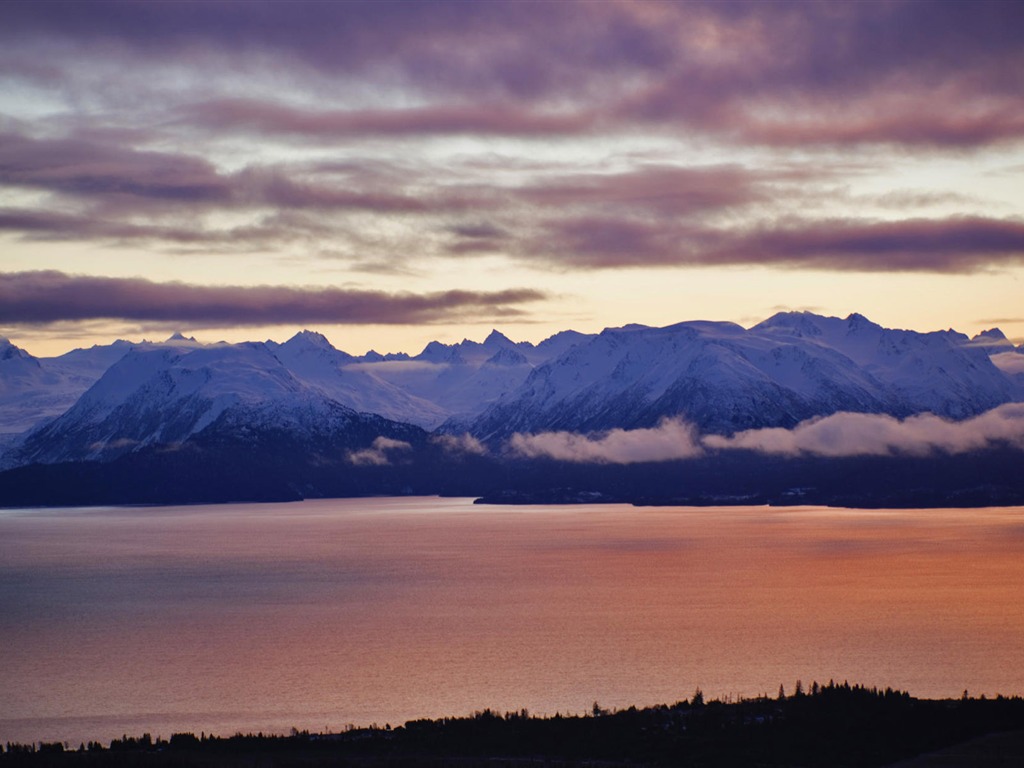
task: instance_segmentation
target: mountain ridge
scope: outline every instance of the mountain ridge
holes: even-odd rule
[[[497,492],[512,466],[550,461],[652,463],[699,456],[714,473],[718,454],[778,449],[772,429],[791,435],[789,458],[731,463],[733,476],[753,466],[755,491],[775,461],[800,461],[800,450],[822,451],[821,456],[855,456],[820,441],[856,438],[856,430],[887,430],[892,436],[862,443],[882,452],[928,452],[959,452],[974,446],[1016,450],[1024,400],[1024,354],[994,328],[972,338],[952,330],[925,333],[885,328],[858,314],[836,319],[808,313],[779,313],[748,329],[727,322],[687,321],[659,328],[632,324],[589,335],[567,330],[536,344],[515,342],[494,329],[483,342],[430,343],[418,355],[353,355],[335,348],[322,334],[306,329],[284,341],[202,344],[179,333],[162,342],[116,342],[51,358],[35,358],[11,343],[0,343],[0,415],[5,416],[0,452],[22,499],[39,498],[34,467],[51,466],[45,477],[88,477],[89,498],[106,499],[104,486],[123,484],[116,466],[139,476],[131,487],[146,500],[179,497],[169,469],[205,479],[211,499],[248,498],[246,476],[268,497],[374,493]],[[626,473],[615,483],[648,479],[624,497],[645,498],[670,481],[658,475]],[[581,469],[582,474],[540,472],[537,482],[548,485],[570,475],[603,489],[608,479]],[[654,440],[658,450],[638,451],[628,445]],[[963,435],[935,437],[932,432],[950,432],[959,423]],[[995,498],[986,490],[975,490],[963,498]],[[572,489],[551,498],[586,498]],[[972,475],[947,470],[963,485]],[[991,437],[966,433],[994,429]],[[1002,474],[988,484],[1001,489]]]
[[[718,431],[768,425],[787,426],[810,416],[843,410],[886,413],[901,417],[925,411],[960,419],[1024,396],[1024,345],[1016,349],[998,329],[988,329],[972,339],[955,331],[918,332],[883,328],[857,313],[839,319],[806,312],[779,312],[748,329],[731,322],[685,321],[660,328],[633,324],[605,329],[596,335],[564,330],[537,344],[513,341],[494,328],[482,342],[430,343],[414,357],[404,353],[353,355],[335,348],[324,335],[306,328],[285,341],[201,344],[179,332],[162,342],[120,340],[52,358],[36,358],[5,339],[0,342],[0,428],[10,439],[66,412],[129,351],[161,349],[226,350],[262,343],[292,376],[347,408],[450,433],[463,428],[479,438],[506,437],[515,430],[562,428],[587,431],[652,425],[665,416],[686,416],[702,428]],[[726,395],[748,401],[732,415],[722,415]]]

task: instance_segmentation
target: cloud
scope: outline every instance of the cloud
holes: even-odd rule
[[[912,416],[902,420],[886,415],[842,412],[801,422],[792,429],[768,428],[743,431],[732,436],[718,435],[698,436],[694,427],[677,419],[667,419],[653,429],[615,430],[597,436],[565,432],[553,432],[530,435],[515,434],[508,443],[513,453],[530,458],[546,458],[581,463],[608,463],[621,464],[668,461],[700,457],[710,451],[746,451],[791,457],[810,456],[835,458],[859,456],[925,456],[936,453],[958,454],[1004,446],[1024,450],[1024,403],[1008,403],[964,421],[952,421],[927,413]]]
[[[128,4],[96,0],[85,9],[75,2],[54,2],[45,10],[12,0],[0,37],[11,49],[28,39],[80,60],[102,56],[148,68],[189,57],[194,61],[246,64],[254,75],[276,68],[280,75],[296,71],[329,79],[353,77],[453,96],[477,97],[486,92],[496,101],[560,94],[590,81],[599,65],[624,71],[651,70],[667,62],[669,39],[655,40],[652,31],[635,24],[614,4],[583,8],[569,3],[539,4],[525,10],[519,2],[467,3],[457,1],[372,3],[270,2],[251,10],[230,2]],[[566,31],[574,31],[576,45],[563,46]]]
[[[161,80],[153,75],[172,67],[199,80],[211,97],[192,115],[196,126],[307,136],[465,133],[531,135],[582,133],[592,129],[696,131],[771,145],[890,143],[976,146],[1024,135],[1019,93],[1024,89],[1024,57],[1016,31],[1024,26],[1021,4],[996,0],[931,3],[907,1],[843,4],[792,2],[654,2],[466,3],[461,1],[362,3],[270,2],[251,8],[228,2],[39,2],[8,0],[0,35],[10,71],[35,82],[58,83],[73,90],[83,78],[115,78],[103,93],[110,101],[142,102],[135,91]],[[321,96],[398,92],[411,97],[394,107],[314,112],[305,107],[264,104],[237,97],[237,75],[277,93],[294,82],[314,81]]]
[[[488,454],[488,449],[477,439],[467,433],[459,435],[436,435],[431,437],[430,441],[439,446],[446,452],[452,454],[463,454],[484,456]]]
[[[692,167],[646,164],[618,173],[545,174],[502,186],[465,178],[451,168],[316,163],[254,165],[230,174],[218,172],[208,161],[186,154],[135,151],[82,140],[35,140],[8,133],[0,136],[0,185],[43,189],[74,204],[0,209],[0,229],[31,239],[106,241],[115,244],[141,242],[158,247],[196,251],[265,250],[294,243],[331,248],[351,261],[358,250],[367,265],[380,270],[380,260],[397,251],[402,230],[387,225],[383,241],[372,236],[365,220],[356,225],[330,213],[395,217],[412,216],[433,224],[439,239],[425,247],[453,255],[491,253],[559,268],[611,269],[650,266],[756,265],[848,271],[965,273],[1024,261],[1024,221],[980,215],[893,220],[792,218],[754,224],[737,221],[762,213],[775,197],[795,194],[779,184],[790,180],[813,181],[815,175],[799,170],[755,171],[736,165]],[[244,214],[248,222],[226,226],[219,213]]]
[[[175,282],[159,283],[143,279],[71,275],[56,271],[0,273],[0,323],[43,324],[62,321],[107,318],[140,321],[160,321],[201,324],[208,327],[292,323],[386,324],[429,323],[478,316],[513,315],[522,312],[520,305],[546,299],[545,293],[534,289],[516,288],[493,292],[479,292],[454,290],[422,294],[280,286],[204,286]]]
[[[140,441],[128,438],[119,438],[107,441],[100,441],[89,444],[88,450],[93,453],[110,450],[120,450],[126,448],[133,448],[140,445]]]
[[[613,269],[652,266],[759,265],[799,269],[963,273],[1022,262],[1024,224],[943,191],[872,199],[849,190],[876,188],[902,159],[949,158],[954,150],[998,149],[1024,139],[1024,51],[1015,32],[1024,26],[1024,4],[1007,2],[886,3],[718,2],[405,2],[95,2],[7,0],[0,25],[0,73],[13,88],[0,124],[0,235],[28,240],[83,241],[169,252],[327,255],[354,270],[425,275],[438,257],[506,259],[561,269]],[[812,218],[821,210],[845,210],[853,205],[882,206],[904,219]],[[908,219],[907,206],[940,205],[979,211],[977,216]],[[701,158],[701,166],[679,167],[680,158]],[[728,156],[749,164],[710,164]],[[803,167],[803,180],[784,173]]]
[[[207,160],[189,155],[136,150],[72,138],[56,139],[35,139],[12,133],[0,134],[0,185],[35,187],[73,195],[91,196],[110,195],[131,196],[181,202],[226,200],[230,194],[229,184]]]
[[[1024,22],[1023,9],[995,1],[975,4],[954,2],[936,4],[916,2],[858,3],[839,8],[831,4],[771,3],[692,4],[683,14],[662,14],[663,34],[675,34],[679,42],[664,75],[635,90],[619,107],[623,118],[664,125],[679,124],[747,144],[802,147],[873,144],[973,147],[1024,137],[1024,109],[1014,95],[1024,84],[1020,66],[1024,55],[1005,26]],[[777,41],[786,40],[783,56]]]
[[[880,107],[871,103],[870,97],[849,107],[850,113],[763,121],[742,117],[736,120],[736,135],[747,143],[780,146],[883,144],[961,147],[967,148],[1020,139],[1024,134],[1024,109],[1008,100],[993,106],[984,104],[952,113],[947,106],[957,98],[952,96],[941,102],[934,100],[914,110],[905,102],[897,107],[887,104]],[[888,94],[882,98],[887,102],[892,98]]]
[[[356,451],[351,451],[346,454],[347,460],[355,466],[386,466],[391,464],[391,454],[404,452],[412,450],[412,445],[408,442],[391,439],[383,436],[377,436],[369,448]]]
[[[532,258],[549,261],[552,265],[597,268],[617,268],[656,265],[696,266],[749,265],[869,272],[970,272],[993,265],[1024,263],[1024,221],[973,216],[958,216],[939,219],[909,219],[897,221],[868,221],[852,219],[802,220],[746,229],[709,227],[699,223],[606,216],[564,217],[548,222],[542,235],[531,243]]]
[[[382,174],[383,169],[367,165],[333,166],[326,164],[256,164],[234,173],[222,173],[208,160],[186,153],[143,151],[105,141],[87,140],[73,136],[57,139],[37,139],[10,132],[0,134],[0,185],[44,190],[76,200],[108,203],[103,212],[109,218],[122,220],[145,205],[147,212],[170,212],[187,205],[192,209],[217,210],[271,206],[279,209],[364,210],[385,213],[420,213],[435,210],[457,210],[468,206],[468,201],[448,195],[415,196],[394,191],[410,181],[410,169]]]
[[[179,121],[202,129],[334,141],[348,137],[468,135],[536,137],[581,136],[595,132],[627,133],[639,128],[674,131],[681,126],[747,144],[793,147],[877,144],[972,147],[1024,137],[1024,113],[1013,87],[1023,84],[999,68],[1021,65],[1022,55],[1007,44],[998,22],[1024,21],[1020,13],[990,5],[988,14],[944,14],[948,24],[974,26],[979,37],[969,40],[921,15],[906,12],[917,3],[895,3],[905,12],[893,13],[875,8],[864,13],[827,14],[803,7],[770,14],[749,5],[742,13],[720,14],[711,6],[697,3],[660,15],[661,28],[654,28],[656,14],[633,13],[619,4],[585,9],[590,25],[571,27],[578,46],[561,44],[571,18],[534,5],[530,14],[510,14],[506,3],[492,3],[494,14],[468,15],[448,30],[424,29],[420,40],[412,40],[396,27],[391,56],[376,50],[363,62],[345,61],[346,68],[370,79],[381,77],[380,64],[431,97],[429,105],[375,109],[311,109],[269,100],[229,97],[181,106]],[[956,36],[961,58],[956,68],[924,49],[909,57],[905,39],[878,34],[886,23],[915,25],[930,34],[929,44],[941,45],[942,38]],[[814,38],[843,37],[847,47],[838,56]],[[430,31],[437,42],[458,36],[458,45],[443,53],[428,44]],[[779,56],[774,39],[787,38],[787,56]],[[338,62],[314,61],[314,68],[338,66]],[[977,41],[1003,41],[982,51]],[[484,42],[488,36],[500,43],[489,49]],[[988,15],[989,24],[976,24],[977,17]]]
[[[914,415],[903,420],[880,414],[839,413],[803,422],[792,429],[761,429],[742,432],[731,437],[707,436],[702,440],[710,449],[740,449],[787,456],[807,455],[831,457],[866,455],[903,455],[922,456],[937,452],[957,454],[1003,445],[1024,449],[1024,403],[1012,403],[1001,406],[975,417],[957,422],[929,414]]]
[[[335,183],[305,180],[302,168],[272,167],[266,168],[252,167],[232,177],[233,203],[257,207],[267,205],[282,209],[300,209],[320,211],[337,211],[350,210],[389,214],[418,214],[439,211],[457,210],[468,206],[468,201],[455,199],[452,195],[440,194],[432,197],[395,191],[398,186],[393,183],[387,188],[365,179],[345,178]]]
[[[694,427],[680,420],[670,419],[664,421],[655,428],[630,430],[616,429],[594,436],[561,431],[530,435],[518,433],[510,437],[509,448],[513,453],[529,458],[547,458],[578,463],[598,463],[621,464],[668,461],[695,457],[702,453]]]
[[[254,164],[234,173],[221,173],[207,161],[188,154],[146,152],[73,138],[41,140],[10,133],[0,136],[0,185],[48,191],[55,203],[42,208],[0,208],[0,228],[32,239],[99,240],[201,250],[265,249],[297,240],[315,244],[346,243],[366,253],[359,231],[367,225],[350,226],[330,213],[434,217],[448,254],[530,251],[534,246],[523,234],[552,210],[581,212],[558,223],[564,248],[580,251],[580,261],[596,248],[651,255],[650,220],[636,224],[620,221],[623,210],[675,219],[722,212],[766,199],[762,182],[773,176],[734,165],[687,168],[650,164],[619,173],[564,174],[495,187],[472,175],[468,182],[451,168],[325,162]],[[225,226],[221,214],[246,215],[248,223]],[[671,227],[659,238],[673,240],[677,233]],[[636,237],[625,236],[625,230],[638,232]]]
[[[533,137],[580,134],[594,127],[595,117],[581,112],[545,112],[496,104],[445,104],[426,107],[361,110],[316,110],[287,106],[280,103],[250,99],[224,99],[183,107],[179,119],[183,123],[216,132],[230,131],[275,136],[291,136],[329,141],[358,137],[458,135],[465,134],[490,136],[495,135]]]
[[[1024,317],[1000,317],[996,318],[986,318],[975,321],[980,324],[992,326],[992,325],[1024,323]]]
[[[1019,377],[1024,384],[1024,353],[1017,351],[1006,351],[991,356],[990,359],[995,366],[1005,373],[1014,376]]]
[[[769,178],[768,174],[755,173],[737,165],[727,165],[689,168],[660,165],[647,165],[622,173],[604,173],[578,174],[528,185],[514,192],[517,197],[538,206],[553,207],[580,206],[617,211],[629,208],[673,216],[719,211],[763,200],[767,197],[767,190],[758,187],[758,182]]]
[[[1024,222],[1012,219],[995,219],[976,216],[956,216],[943,219],[911,219],[889,222],[868,222],[853,220],[828,220],[754,231],[710,250],[706,255],[709,261],[728,263],[774,263],[845,270],[966,272],[986,265],[1024,260]]]

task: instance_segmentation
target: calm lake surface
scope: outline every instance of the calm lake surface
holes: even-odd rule
[[[604,707],[673,703],[700,688],[709,696],[776,694],[780,685],[833,679],[904,689],[921,698],[1024,692],[1024,508],[877,511],[812,508],[635,508],[621,505],[500,507],[475,506],[467,499],[407,498],[323,500],[289,504],[0,511],[0,741],[89,740],[150,733],[315,730],[469,713],[482,708],[583,713],[597,700]]]

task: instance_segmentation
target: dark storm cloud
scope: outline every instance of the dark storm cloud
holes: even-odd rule
[[[35,324],[96,319],[182,322],[212,326],[265,325],[284,323],[392,324],[431,323],[485,314],[489,316],[513,316],[522,312],[521,305],[546,299],[546,295],[539,290],[514,288],[495,292],[449,291],[420,294],[325,288],[203,286],[176,282],[159,283],[139,278],[116,278],[65,274],[55,271],[0,273],[0,323]]]

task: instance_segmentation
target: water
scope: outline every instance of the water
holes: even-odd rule
[[[595,700],[605,707],[673,703],[701,688],[707,696],[752,696],[831,679],[904,689],[920,697],[1024,693],[1024,509],[871,511],[795,508],[486,507],[461,499],[313,500],[292,504],[0,511],[0,741],[66,740],[73,743],[142,734],[316,731],[473,712],[486,707],[544,714],[588,711]]]

